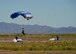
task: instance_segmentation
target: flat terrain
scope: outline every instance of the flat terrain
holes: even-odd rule
[[[16,35],[10,34],[1,34],[0,37],[0,54],[76,54],[76,34],[32,34],[28,34],[24,36],[20,34],[14,34]],[[19,36],[17,37],[23,39],[23,42],[18,42],[16,43],[12,41],[15,37],[15,36]],[[49,41],[50,38],[56,38],[57,35],[59,36],[60,40],[56,41]]]
[[[60,40],[76,40],[76,34],[27,34],[24,36],[20,34],[10,35],[12,34],[9,34],[5,35],[0,35],[0,42],[12,42],[15,37],[15,36],[19,36],[17,37],[20,38],[24,40],[24,41],[28,41],[26,40],[30,41],[34,40],[33,41],[35,40],[36,41],[47,41],[51,38],[56,38],[56,36],[59,36]]]
[[[0,54],[76,54],[76,51],[0,51]]]

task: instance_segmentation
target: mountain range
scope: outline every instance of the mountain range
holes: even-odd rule
[[[57,34],[57,33],[61,34],[72,33],[76,33],[76,27],[69,26],[67,27],[63,27],[55,28],[50,26],[42,25],[42,26],[37,24],[33,25],[22,25],[11,23],[0,22],[0,34],[10,34],[21,33],[22,32],[22,28],[24,28],[25,33],[32,34]]]

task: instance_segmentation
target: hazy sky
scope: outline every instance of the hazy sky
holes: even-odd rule
[[[46,25],[54,27],[60,27],[75,26],[76,28],[76,0],[0,0],[0,22],[14,23],[19,24],[32,25],[37,24],[42,25]],[[27,20],[20,16],[15,19],[14,20],[10,18],[10,15],[15,12],[17,11],[28,11],[32,13],[33,17],[33,18],[27,21]]]

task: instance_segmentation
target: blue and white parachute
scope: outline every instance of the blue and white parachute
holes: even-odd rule
[[[28,20],[32,18],[33,17],[31,13],[29,12],[21,11],[17,11],[19,12],[14,12],[13,15],[12,13],[10,17],[13,19],[18,17],[20,15],[27,19]]]

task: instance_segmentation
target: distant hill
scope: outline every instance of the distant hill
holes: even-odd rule
[[[56,33],[54,34],[59,33],[63,33],[61,34],[68,33],[76,33],[76,27],[71,27],[73,26],[66,27],[54,28],[49,26],[45,26],[37,25],[38,24],[34,25],[20,25],[12,23],[10,23],[0,22],[0,34],[8,34],[21,33],[22,29],[20,28],[22,27],[25,29],[25,33],[32,34],[49,34]]]

